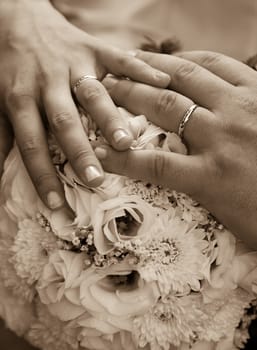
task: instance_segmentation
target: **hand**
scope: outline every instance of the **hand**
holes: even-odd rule
[[[8,1],[0,0],[0,24],[1,28],[0,41],[1,56],[0,69],[0,110],[3,116],[10,120],[18,146],[27,169],[36,188],[43,201],[51,208],[55,209],[63,205],[64,199],[62,187],[58,180],[49,155],[43,122],[43,115],[52,129],[60,145],[80,179],[89,186],[97,186],[103,181],[104,175],[100,163],[96,158],[81,125],[78,112],[72,94],[71,88],[82,75],[92,75],[101,80],[107,72],[128,77],[145,83],[164,87],[168,85],[169,76],[156,70],[140,60],[108,45],[88,35],[72,25],[59,13],[52,6],[48,0],[12,0]],[[132,136],[124,123],[119,117],[119,113],[104,87],[97,79],[89,79],[79,86],[76,96],[77,101],[91,115],[101,128],[104,135],[111,145],[118,150],[127,149],[133,141]]]
[[[188,149],[188,155],[147,150],[118,152],[109,147],[96,149],[96,154],[107,171],[113,172],[165,186],[189,194],[216,216],[219,220],[242,239],[253,247],[257,248],[257,96],[257,72],[240,62],[228,57],[209,52],[196,52],[180,53],[179,57],[142,52],[138,52],[138,57],[156,68],[161,69],[170,75],[171,79],[169,90],[157,88],[125,80],[107,78],[105,83],[108,90],[115,102],[135,114],[144,114],[154,123],[167,130],[177,132],[179,125],[186,110],[195,103],[200,106],[194,111],[185,127],[183,137]]]

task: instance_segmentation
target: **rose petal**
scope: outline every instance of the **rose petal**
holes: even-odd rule
[[[49,310],[51,314],[57,317],[62,321],[69,321],[74,319],[80,316],[87,311],[80,305],[78,306],[73,304],[65,297],[63,297],[59,302],[49,305]]]

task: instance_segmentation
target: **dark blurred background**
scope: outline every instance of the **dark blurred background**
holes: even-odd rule
[[[31,346],[26,342],[22,339],[18,337],[13,333],[6,328],[4,323],[1,319],[0,322],[0,349],[3,350],[37,350],[37,349]]]

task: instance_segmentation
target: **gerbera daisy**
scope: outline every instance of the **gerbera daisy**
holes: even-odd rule
[[[208,273],[210,266],[210,259],[205,253],[209,243],[205,238],[205,233],[203,229],[198,229],[186,222],[181,221],[176,215],[175,209],[162,214],[160,217],[162,224],[158,234],[155,233],[140,249],[139,265],[138,269],[142,278],[148,281],[157,281],[159,285],[162,294],[166,295],[172,291],[181,295],[188,294],[191,290],[196,291],[200,291],[200,282]]]

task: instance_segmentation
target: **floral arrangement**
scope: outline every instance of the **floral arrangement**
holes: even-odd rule
[[[251,319],[247,310],[256,308],[257,280],[257,251],[252,251],[239,241],[208,212],[186,195],[154,185],[112,174],[106,174],[105,182],[98,188],[88,188],[79,180],[59,148],[53,136],[49,133],[49,146],[56,169],[63,184],[67,201],[74,212],[75,219],[63,210],[51,211],[45,207],[38,197],[24,167],[17,146],[13,148],[6,163],[1,186],[0,221],[0,315],[11,329],[23,336],[33,345],[46,350],[86,349],[91,350],[137,350],[238,349],[243,347],[248,337],[248,326]],[[166,132],[148,122],[144,116],[134,116],[120,108],[121,115],[126,121],[135,137],[133,148],[161,148],[165,151],[186,153],[186,149],[176,134]],[[94,146],[106,142],[90,118],[82,114],[82,123]]]

